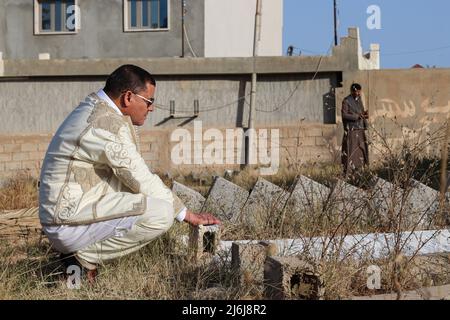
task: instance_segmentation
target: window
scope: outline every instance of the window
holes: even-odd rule
[[[169,30],[169,0],[124,0],[124,21],[125,31],[141,31],[164,30]]]
[[[78,0],[34,0],[35,9],[35,34],[59,34],[76,33],[79,29],[79,19]]]

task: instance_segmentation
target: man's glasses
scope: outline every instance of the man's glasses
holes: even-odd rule
[[[142,99],[147,102],[147,108],[154,104],[155,98],[152,98],[148,99],[138,94],[134,93],[134,94]]]

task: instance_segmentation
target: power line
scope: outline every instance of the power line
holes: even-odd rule
[[[259,112],[266,113],[272,113],[278,111],[282,108],[287,105],[287,104],[292,98],[302,82],[303,81],[299,81],[297,85],[294,89],[289,95],[287,99],[282,103],[276,107],[271,110],[269,110],[255,109]],[[321,55],[314,75],[310,81],[314,81],[319,73],[321,64],[324,57],[325,56]],[[328,55],[332,48],[334,43],[334,38],[327,52]]]
[[[450,49],[450,45],[448,46],[427,49],[412,51],[408,51],[393,53],[381,53],[382,55],[387,56],[405,55],[422,53],[439,51],[444,50]]]
[[[203,113],[220,110],[228,107],[233,106],[243,100],[248,105],[246,98],[251,95],[250,93],[240,97],[236,100],[222,105],[216,106],[209,106],[198,112]],[[268,113],[272,113],[278,111],[282,108],[287,105],[287,104],[292,98],[302,82],[303,81],[299,81],[293,91],[289,95],[286,100],[271,110],[263,110],[258,108],[254,109],[259,112]],[[314,74],[311,81],[315,80],[320,71],[320,68],[324,55],[321,55],[317,66]],[[170,107],[166,105],[160,104],[155,104],[155,108],[161,110],[166,111],[170,111]],[[333,48],[334,39],[333,40],[326,54],[330,53],[332,46]],[[189,112],[192,110],[182,110],[179,112]]]
[[[245,100],[251,94],[247,94],[245,95],[238,98],[238,99],[223,105],[215,106],[209,106],[198,112],[202,113],[214,111],[218,110],[234,105],[242,100]],[[158,104],[156,104],[154,108],[165,111],[170,111],[170,107],[166,105]],[[179,112],[183,113],[193,111],[191,110],[183,110],[179,111]]]
[[[316,55],[323,55],[328,53],[324,52],[319,52],[307,49],[301,48],[291,45],[291,46],[294,50],[299,51],[300,55],[303,52],[310,53]]]
[[[183,28],[184,28],[184,32],[188,46],[194,58],[197,58],[197,55],[193,49],[191,45],[191,43],[187,32],[186,25],[184,25]]]

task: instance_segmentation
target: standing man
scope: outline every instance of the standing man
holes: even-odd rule
[[[39,198],[40,205],[39,210],[40,222],[53,247],[62,253],[67,265],[76,264],[88,270],[88,279],[94,277],[97,264],[129,254],[141,248],[167,231],[175,219],[194,225],[217,224],[221,222],[210,214],[196,214],[188,210],[176,195],[163,183],[159,177],[150,171],[140,153],[137,133],[134,126],[142,126],[153,108],[156,83],[151,74],[139,67],[132,65],[124,65],[115,70],[107,79],[105,88],[89,95],[65,120],[55,134],[48,148],[41,172]]]
[[[362,101],[361,94],[362,87],[359,84],[355,83],[351,85],[351,94],[344,99],[342,105],[342,116],[344,131],[342,146],[342,153],[341,157],[343,169],[345,175],[352,175],[364,167],[369,164],[368,157],[368,145],[365,130],[367,130],[367,126],[368,112],[364,110],[364,106]]]

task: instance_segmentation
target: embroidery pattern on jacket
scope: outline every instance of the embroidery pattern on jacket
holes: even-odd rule
[[[128,215],[136,215],[141,214],[146,211],[147,202],[147,198],[144,196],[143,195],[140,202],[138,202],[134,203],[132,209],[126,212],[125,214]]]
[[[106,168],[102,169],[94,168],[95,167],[87,168],[73,166],[72,171],[74,175],[75,182],[77,182],[81,186],[83,193],[85,193],[92,189],[96,185],[104,180],[109,178],[112,172]]]
[[[133,192],[138,193],[139,193],[140,189],[140,183],[134,178],[129,170],[123,169],[119,169],[117,170],[116,171],[116,176],[123,181],[124,181],[125,185],[129,187]]]
[[[70,218],[75,214],[77,206],[77,201],[73,198],[72,198],[70,193],[70,189],[67,184],[62,187],[61,193],[62,197],[61,196],[60,204],[59,217],[64,220]]]
[[[131,164],[131,160],[130,158],[127,150],[125,150],[124,145],[120,143],[116,142],[108,142],[105,146],[105,151],[107,158],[108,156],[109,161],[113,162],[115,166],[122,167],[127,167]]]
[[[123,118],[123,117],[117,114],[113,111],[111,109],[105,102],[100,101],[95,104],[94,109],[92,113],[86,122],[91,123],[94,129],[102,129],[116,135],[120,132],[119,131],[126,123]]]

